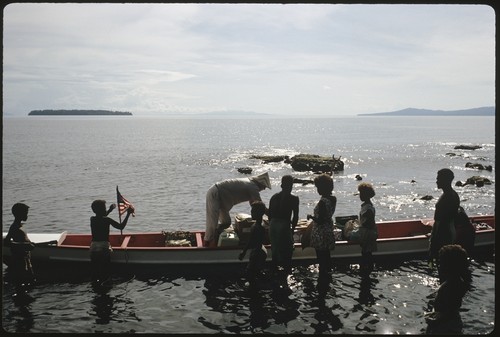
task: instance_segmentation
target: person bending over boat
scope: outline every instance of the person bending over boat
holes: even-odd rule
[[[444,168],[437,172],[436,184],[438,189],[442,189],[443,193],[438,200],[435,206],[434,221],[429,242],[429,257],[432,262],[437,261],[439,264],[438,253],[440,248],[448,244],[453,244],[456,236],[454,222],[456,216],[460,205],[460,200],[458,195],[451,185],[454,178],[454,174],[450,169]]]
[[[267,251],[263,244],[265,235],[265,230],[262,224],[263,215],[266,213],[266,205],[261,201],[254,201],[251,206],[251,213],[252,219],[256,221],[251,227],[250,238],[245,248],[239,255],[239,260],[243,260],[246,254],[247,250],[250,250],[249,262],[246,269],[246,277],[252,287],[256,285],[256,283],[262,274],[267,256]]]
[[[92,267],[92,278],[94,283],[99,284],[109,278],[110,274],[110,265],[112,249],[109,240],[110,225],[117,229],[123,230],[127,224],[130,214],[134,213],[134,208],[130,206],[127,210],[127,214],[124,220],[120,223],[108,217],[109,213],[117,206],[114,204],[110,205],[109,209],[106,211],[106,201],[102,200],[96,200],[92,203],[91,207],[95,215],[90,218],[90,223],[92,238],[90,249],[90,255]]]
[[[273,266],[277,272],[282,266],[286,274],[290,274],[291,270],[293,249],[293,233],[298,222],[299,206],[299,197],[291,194],[293,186],[293,177],[289,175],[282,176],[281,185],[282,191],[275,194],[271,197],[269,205],[268,215],[270,223],[270,227],[269,231],[272,248],[272,258]]]
[[[15,203],[11,209],[14,216],[14,221],[10,227],[7,235],[4,240],[4,245],[9,246],[12,254],[9,267],[13,272],[13,276],[14,282],[18,291],[23,287],[35,282],[35,278],[31,262],[31,250],[35,249],[35,244],[31,242],[23,228],[23,223],[27,220],[28,216],[29,206],[23,203]]]
[[[369,274],[373,269],[373,259],[372,252],[377,251],[377,243],[378,233],[375,221],[375,209],[370,199],[376,195],[372,185],[368,183],[362,183],[358,185],[359,197],[362,202],[359,218],[360,224],[358,231],[359,231],[359,240],[362,251],[362,254],[360,267],[362,274]]]
[[[223,230],[231,225],[230,211],[234,205],[238,204],[245,201],[249,201],[250,205],[255,201],[261,201],[260,192],[266,188],[272,189],[267,171],[260,175],[248,178],[241,178],[229,179],[216,183],[207,191],[206,198],[206,217],[205,246],[214,247],[217,245],[218,236]]]
[[[317,188],[317,192],[321,197],[314,209],[314,215],[307,215],[307,219],[313,219],[313,225],[311,233],[311,246],[315,248],[319,266],[319,274],[320,278],[328,276],[332,268],[332,264],[330,251],[335,248],[335,241],[333,219],[333,215],[335,211],[337,201],[336,197],[332,195],[334,185],[332,177],[327,174],[321,174],[314,179],[314,183]]]

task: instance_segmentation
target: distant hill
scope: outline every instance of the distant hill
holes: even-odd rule
[[[397,111],[366,114],[358,114],[358,116],[495,116],[495,107],[494,106],[490,107],[482,107],[470,109],[445,111],[443,110],[435,110],[423,109],[409,108]]]
[[[86,115],[132,115],[132,113],[128,112],[113,111],[105,110],[33,110],[27,115],[32,116],[45,116],[52,115],[63,116]]]

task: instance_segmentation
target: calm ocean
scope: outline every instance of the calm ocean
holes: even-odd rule
[[[204,229],[205,216],[205,193],[213,183],[228,178],[245,177],[236,168],[251,167],[254,175],[269,171],[273,188],[262,193],[265,203],[278,191],[281,177],[287,173],[302,179],[313,179],[314,173],[295,172],[285,163],[262,163],[251,155],[293,155],[301,153],[342,156],[346,169],[334,175],[335,191],[338,201],[336,216],[358,214],[360,206],[356,175],[373,184],[376,192],[374,200],[378,220],[432,217],[435,203],[442,192],[435,185],[436,171],[447,166],[455,172],[455,181],[481,176],[492,180],[492,185],[456,187],[462,204],[470,214],[495,214],[495,117],[381,117],[208,119],[204,118],[132,117],[3,117],[3,176],[2,223],[4,233],[12,221],[11,206],[18,201],[30,205],[29,218],[25,226],[26,232],[89,232],[90,203],[97,198],[115,202],[115,187],[136,206],[136,218],[131,218],[125,232]],[[369,284],[361,284],[355,268],[335,269],[331,291],[321,301],[315,289],[317,269],[297,266],[289,280],[293,294],[276,299],[271,290],[249,295],[239,278],[202,277],[190,278],[164,275],[123,277],[107,294],[94,293],[87,280],[43,280],[30,293],[32,300],[13,300],[10,284],[4,283],[2,325],[8,332],[217,333],[402,333],[419,334],[425,332],[423,313],[427,308],[427,296],[438,288],[436,275],[429,271],[425,260],[378,267]],[[494,296],[495,266],[492,258],[473,262],[474,288],[466,295],[462,309],[466,333],[490,333],[494,327],[495,307]],[[294,192],[300,199],[300,219],[311,213],[318,198],[314,185],[295,185]],[[493,166],[493,172],[465,168],[467,162]],[[455,150],[454,146],[463,144],[482,146],[476,150]],[[233,208],[233,214],[240,212],[249,213],[249,205],[245,203]],[[433,196],[432,200],[420,200],[424,196]]]

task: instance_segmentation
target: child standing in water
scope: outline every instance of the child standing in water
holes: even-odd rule
[[[4,240],[5,246],[10,246],[12,257],[11,262],[9,266],[13,272],[14,280],[19,291],[23,287],[35,281],[34,274],[31,262],[31,255],[30,251],[34,249],[35,245],[30,240],[22,227],[28,216],[29,206],[23,203],[15,203],[12,208],[12,213],[14,216],[14,221],[10,227],[7,235]]]
[[[239,256],[239,259],[242,260],[246,254],[247,250],[251,249],[250,253],[249,262],[246,269],[246,276],[251,286],[255,286],[258,279],[261,275],[264,268],[267,255],[267,253],[263,244],[264,243],[265,231],[262,225],[263,215],[265,214],[266,210],[265,204],[261,201],[254,201],[251,206],[251,213],[252,219],[256,221],[251,228],[250,238],[246,246]]]
[[[124,229],[128,221],[130,214],[134,213],[134,208],[130,206],[127,210],[127,215],[121,224],[107,216],[117,206],[113,204],[106,211],[106,201],[102,200],[96,200],[92,203],[91,207],[95,214],[90,220],[90,224],[92,236],[92,240],[90,248],[90,255],[92,267],[92,278],[94,283],[99,284],[108,279],[110,275],[110,266],[112,249],[109,240],[109,236],[110,226],[122,230]]]
[[[442,334],[457,333],[461,333],[463,326],[459,311],[462,304],[462,300],[469,287],[468,274],[468,259],[467,252],[459,245],[445,245],[439,251],[439,260],[440,262],[438,266],[442,282],[436,294],[434,301],[434,311],[427,315],[426,319],[428,324],[427,333]]]
[[[359,197],[362,202],[359,218],[360,223],[359,232],[359,240],[362,251],[362,255],[360,268],[363,275],[369,275],[373,269],[373,259],[372,252],[377,251],[377,245],[376,241],[378,237],[377,227],[375,221],[375,209],[370,199],[376,195],[372,185],[368,183],[362,183],[358,185]]]

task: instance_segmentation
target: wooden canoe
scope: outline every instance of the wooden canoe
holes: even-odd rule
[[[243,261],[238,260],[238,256],[244,246],[239,245],[211,248],[203,246],[204,231],[193,231],[192,236],[192,245],[187,247],[183,246],[173,247],[166,246],[165,232],[110,234],[110,241],[113,250],[112,259],[112,264],[118,266],[155,268],[160,267],[174,268],[184,266],[190,267],[205,266],[243,265],[247,263],[249,254]],[[415,220],[384,221],[377,223],[379,236],[377,243],[378,250],[374,254],[376,259],[385,259],[391,257],[404,259],[410,256],[427,255],[429,235],[433,224],[431,219]],[[32,242],[45,244],[40,244],[32,251],[32,265],[41,264],[46,265],[69,264],[73,266],[79,266],[88,265],[90,261],[89,250],[91,239],[91,234],[73,234],[65,232],[54,234],[27,234]],[[475,251],[493,250],[495,242],[495,215],[470,217],[476,225]],[[360,246],[356,243],[342,240],[336,242],[335,249],[331,252],[335,262],[348,261],[357,261],[361,254]],[[315,250],[310,247],[303,249],[299,242],[304,228],[296,229],[293,257],[294,264],[308,264],[315,263],[316,257]],[[8,266],[10,254],[9,247],[3,247],[3,260]],[[269,261],[273,251],[271,245],[266,245]],[[47,244],[45,243],[54,240],[58,243]]]

